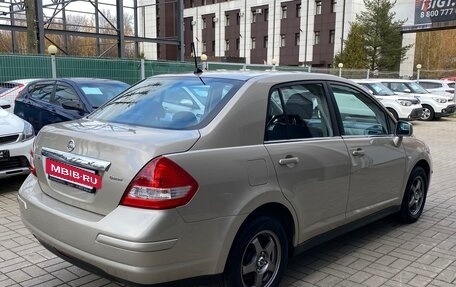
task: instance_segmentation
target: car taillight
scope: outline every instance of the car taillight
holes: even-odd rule
[[[19,84],[16,89],[16,92],[15,99],[18,98],[18,97],[20,93],[25,87],[25,85],[23,84]]]
[[[34,163],[34,157],[35,143],[36,137],[34,141],[33,140],[32,149],[30,151],[29,168],[30,172],[36,177],[37,176],[36,171],[36,169]]]
[[[191,200],[198,188],[198,184],[193,177],[177,164],[169,159],[164,157],[158,157],[149,162],[136,176],[127,188],[124,194],[120,204],[134,207],[152,209],[168,209],[173,208],[187,204]]]
[[[453,93],[454,95],[454,89],[450,89],[452,90],[444,90],[449,93]]]

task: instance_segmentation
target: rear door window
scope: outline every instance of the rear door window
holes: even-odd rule
[[[35,84],[29,89],[32,100],[33,99],[49,103],[51,102],[52,95],[54,91],[55,83],[56,82],[46,82],[42,83],[37,83]]]
[[[266,126],[265,141],[283,140],[312,138],[333,136],[331,121],[329,114],[328,106],[325,95],[323,85],[319,83],[305,83],[301,84],[296,84],[286,85],[273,89],[269,98]]]

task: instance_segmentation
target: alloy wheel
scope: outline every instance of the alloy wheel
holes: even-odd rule
[[[242,282],[244,286],[266,287],[271,286],[278,272],[281,262],[281,247],[280,242],[276,235],[269,231],[263,230],[254,236],[247,246],[242,257],[241,274]]]

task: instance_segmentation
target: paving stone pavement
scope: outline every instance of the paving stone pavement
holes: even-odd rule
[[[391,216],[321,245],[291,259],[284,279],[280,287],[335,286],[344,286],[349,287],[364,286],[368,287],[387,286],[420,287],[424,286],[435,287],[456,286],[456,124],[456,118],[429,122],[413,122],[415,135],[430,145],[434,166],[434,171],[424,212],[419,221],[410,225],[400,225]],[[0,287],[15,286],[83,286],[90,287],[123,285],[100,277],[76,267],[55,256],[40,245],[22,224],[19,215],[16,194],[24,177],[0,180]]]

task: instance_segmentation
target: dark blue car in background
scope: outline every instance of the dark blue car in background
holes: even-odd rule
[[[61,79],[45,79],[32,82],[27,85],[21,92],[15,101],[14,113],[32,124],[37,133],[44,125],[81,118],[111,99],[129,87],[129,85],[120,81],[91,78],[63,78]]]

